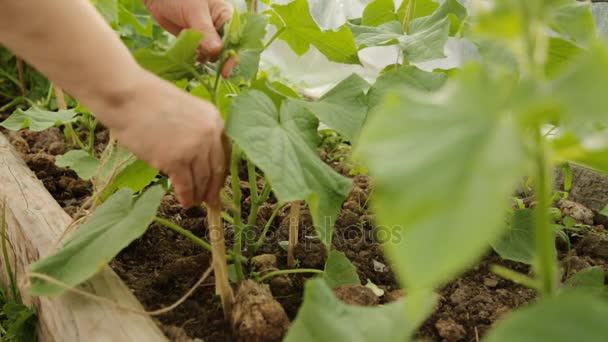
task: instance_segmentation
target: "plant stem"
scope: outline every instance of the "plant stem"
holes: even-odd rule
[[[286,28],[286,26],[281,27],[283,28],[278,29],[276,33],[272,36],[264,46],[262,50],[263,51],[264,51],[280,36]]]
[[[232,289],[229,282],[225,243],[223,226],[221,218],[221,210],[219,205],[208,205],[208,219],[210,234],[210,238],[212,249],[213,266],[215,279],[216,293],[220,296],[225,316],[228,320],[230,316],[234,299]],[[237,260],[234,265],[240,264]]]
[[[557,258],[555,244],[555,235],[550,223],[550,217],[549,213],[551,193],[550,180],[550,172],[547,164],[545,142],[542,137],[540,129],[535,131],[536,147],[535,155],[537,172],[535,193],[537,202],[535,208],[535,241],[536,255],[535,270],[540,283],[540,292],[542,296],[549,296],[555,294],[557,287]]]
[[[200,246],[206,250],[212,253],[212,247],[209,243],[198,237],[188,230],[168,220],[159,217],[155,217],[153,221],[164,226],[191,240],[191,241]]]
[[[490,269],[492,273],[496,274],[500,277],[511,281],[517,284],[520,284],[527,287],[538,290],[539,286],[538,282],[531,278],[525,275],[505,267],[498,265],[492,265]]]
[[[79,137],[76,133],[71,123],[65,123],[66,130],[72,139],[72,143],[74,143],[81,149],[85,151],[89,151],[88,150]],[[62,89],[54,85],[55,98],[56,97],[58,108],[61,110],[67,110],[67,105],[65,99],[64,93]]]
[[[291,269],[289,270],[283,270],[273,271],[266,274],[258,278],[258,282],[262,282],[270,278],[277,276],[290,274],[307,273],[323,274],[324,273],[322,270],[314,269]]]
[[[155,217],[154,222],[164,226],[187,238],[193,242],[209,252],[212,252],[212,247],[209,243],[195,235],[188,230],[170,221],[159,217]],[[235,259],[234,255],[230,254],[226,257],[228,261],[234,261]],[[248,261],[245,257],[241,257],[241,262],[246,262]]]
[[[289,268],[295,268],[295,263],[294,250],[298,243],[298,232],[300,216],[300,212],[301,206],[299,201],[295,201],[291,203],[289,218],[289,235],[288,254],[288,258],[287,263]]]
[[[216,72],[216,76],[213,87],[213,94],[212,92],[213,100],[214,104],[217,105],[217,95],[219,86],[221,79],[221,74],[223,69],[226,62],[230,57],[229,56],[222,60],[219,64]]]
[[[0,75],[1,75],[5,77],[9,80],[16,86],[20,88],[20,84],[19,80],[12,75],[8,72],[0,68]]]
[[[407,34],[409,31],[409,26],[411,19],[412,16],[415,11],[416,4],[416,0],[409,0],[409,2],[407,5],[405,12],[403,21],[402,26],[403,31]]]
[[[256,253],[259,248],[263,245],[266,236],[272,223],[278,214],[278,213],[282,207],[278,204],[277,204],[270,217],[266,223],[264,228],[260,236],[253,246],[253,253]]]
[[[10,101],[10,102],[1,107],[0,108],[0,112],[2,112],[10,108],[15,105],[20,103],[24,101],[25,98],[23,96],[19,96],[14,98]]]
[[[242,255],[242,242],[244,230],[241,215],[241,200],[242,196],[238,171],[238,166],[241,159],[240,152],[237,146],[233,146],[233,151],[230,168],[231,178],[231,183],[233,194],[234,213],[233,217],[234,221],[233,227],[235,236],[234,239],[233,254],[238,258]],[[235,269],[238,281],[244,279],[244,274],[242,269],[242,265],[237,258],[235,262]]]

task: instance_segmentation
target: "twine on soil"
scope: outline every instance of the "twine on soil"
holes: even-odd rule
[[[107,304],[114,308],[136,314],[146,316],[158,316],[170,312],[185,302],[206,279],[210,275],[213,270],[213,265],[210,265],[200,278],[184,295],[171,305],[157,310],[149,311],[136,309],[123,305],[104,297],[99,296],[89,292],[75,288],[59,280],[47,275],[41,273],[31,272],[26,273],[28,279],[33,278],[45,281],[51,284],[59,287],[69,292],[74,293],[95,301]],[[29,287],[30,283],[25,285]]]

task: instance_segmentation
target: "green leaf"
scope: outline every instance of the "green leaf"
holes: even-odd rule
[[[142,160],[136,160],[124,167],[117,175],[114,180],[104,191],[100,198],[103,202],[116,191],[120,189],[129,189],[134,193],[140,192],[153,181],[158,176],[159,171]]]
[[[551,140],[551,145],[554,152],[553,155],[554,159],[557,163],[572,162],[588,167],[600,172],[608,174],[608,148],[605,144],[595,147],[591,146],[587,147],[574,133],[566,131],[556,138]],[[585,138],[593,142],[601,139],[607,141],[607,137],[596,137],[591,133],[587,133]]]
[[[450,21],[447,16],[439,21],[433,23],[429,26],[419,26],[416,30],[411,29],[409,34],[399,39],[399,44],[403,52],[405,59],[411,62],[420,62],[445,57],[444,48],[447,42],[450,30]]]
[[[605,290],[604,280],[605,276],[605,273],[602,267],[598,266],[593,267],[589,267],[580,271],[576,273],[566,280],[565,286],[569,288],[598,289],[602,291]]]
[[[413,20],[410,24],[409,31],[410,34],[414,34],[418,32],[424,31],[429,29],[445,19],[449,19],[448,22],[455,25],[451,30],[456,31],[459,26],[460,22],[466,18],[467,14],[466,8],[460,4],[457,0],[445,0],[431,15]],[[452,15],[452,19],[448,18]]]
[[[362,20],[361,21],[361,25],[366,26],[377,26],[389,22],[398,20],[397,15],[395,12],[395,5],[394,0],[374,0],[367,5],[363,12]]]
[[[21,109],[16,110],[5,120],[0,125],[0,126],[13,131],[17,131],[21,129],[28,128],[33,131],[39,132],[54,126],[68,123],[75,122],[77,114],[75,110],[71,109],[70,110],[48,111],[35,106],[33,106],[25,111]]]
[[[585,43],[596,36],[596,31],[595,22],[591,10],[591,2],[581,2],[568,0],[551,1],[556,4],[550,4],[549,9],[549,22],[552,29],[575,42],[581,43]]]
[[[202,33],[191,30],[183,30],[180,34],[172,46],[165,51],[156,51],[150,48],[142,49],[134,52],[134,56],[141,66],[159,76],[169,80],[178,80],[190,74],[195,62],[196,50],[203,37]]]
[[[358,49],[363,49],[367,47],[381,46],[394,45],[399,43],[399,39],[405,36],[400,23],[395,21],[391,21],[380,25],[376,27],[348,24],[354,37]]]
[[[439,3],[433,0],[416,0],[413,13],[410,13],[410,21],[420,17],[425,17],[430,15],[438,9]],[[398,20],[401,24],[404,22],[405,17],[410,0],[403,0],[400,6],[397,11]]]
[[[368,105],[370,110],[377,106],[387,94],[405,87],[410,87],[416,90],[429,92],[437,90],[443,86],[447,79],[446,75],[442,73],[426,72],[414,66],[400,66],[391,69],[383,74],[377,79],[375,84],[371,87],[368,93]]]
[[[557,76],[570,65],[572,62],[583,50],[577,46],[566,40],[561,38],[551,37],[549,39],[549,43],[547,59],[545,66],[545,70],[546,74],[549,78],[553,78]]]
[[[30,271],[44,274],[71,286],[76,286],[90,278],[113,259],[119,252],[144,233],[155,216],[164,193],[162,186],[155,186],[146,191],[138,200],[134,200],[130,190],[122,190],[118,192],[101,205],[93,214],[90,219],[77,229],[65,244],[55,253],[31,265]],[[37,296],[50,296],[59,295],[65,292],[64,288],[33,278],[30,293]]]
[[[342,203],[350,191],[352,185],[350,180],[340,175],[320,160],[317,150],[318,137],[317,133],[318,121],[309,110],[290,100],[284,101],[279,111],[270,98],[256,89],[242,93],[234,99],[226,125],[228,134],[257,166],[264,172],[280,202],[284,203],[299,200],[306,200],[311,212],[318,235],[326,245],[330,245],[336,215]]]
[[[572,126],[581,126],[582,123],[586,123],[590,120],[606,121],[608,110],[608,98],[604,92],[608,87],[608,49],[602,42],[593,42],[591,47],[572,62],[572,67],[561,77],[555,82],[552,94],[554,98],[560,100],[567,115],[565,118],[568,124]]]
[[[508,229],[499,241],[492,243],[493,249],[504,259],[529,264],[533,262],[535,254],[535,245],[534,238],[535,234],[534,227],[534,212],[530,209],[521,209],[515,211],[510,218]]]
[[[388,95],[366,123],[357,148],[358,154],[369,168],[375,182],[375,195],[373,199],[378,225],[388,230],[385,248],[406,288],[423,291],[433,289],[443,284],[473,264],[488,249],[488,243],[499,238],[504,228],[504,212],[510,195],[523,172],[524,155],[519,129],[509,110],[513,81],[509,79],[493,79],[482,69],[472,66],[461,72],[439,91],[428,94],[410,89]]]
[[[424,315],[414,317],[406,314],[405,299],[377,307],[363,307],[344,304],[335,297],[330,289],[322,279],[312,279],[305,284],[304,302],[284,341],[289,342],[302,342],[306,341],[325,342],[341,341],[358,342],[393,341],[404,341],[408,340],[425,317],[432,312],[434,304],[434,298],[427,298]]]
[[[295,0],[286,5],[280,5],[276,4],[272,5],[274,11],[271,17],[270,22],[283,32],[280,34],[279,39],[286,41],[294,52],[300,56],[306,53],[309,49],[311,44],[315,47],[331,61],[340,63],[351,64],[360,64],[354,40],[351,32],[346,26],[342,26],[339,30],[335,31],[330,30],[326,31],[322,31],[318,26],[311,15],[307,0]]]
[[[90,155],[86,152],[82,150],[72,150],[57,158],[55,164],[60,167],[68,168],[76,172],[79,177],[84,180],[88,180],[95,176],[100,164],[98,160],[94,157]]]
[[[370,86],[368,82],[356,74],[353,74],[341,82],[315,102],[302,102],[302,104],[318,117],[321,121],[341,134],[349,141],[353,141],[359,132],[365,120],[367,113],[367,101],[365,93]]]
[[[573,341],[600,342],[605,341],[608,334],[608,326],[605,319],[608,315],[608,303],[604,298],[580,291],[568,291],[556,297],[549,297],[542,299],[538,302],[511,314],[499,323],[496,328],[490,331],[485,342],[510,342],[514,341],[525,342],[549,341],[554,342],[569,342]]]
[[[360,285],[361,283],[356,268],[345,255],[344,253],[334,250],[329,253],[325,266],[323,277],[329,287],[333,289],[345,285],[353,284]]]
[[[268,22],[267,16],[259,14],[245,13],[232,15],[234,16],[229,26],[230,30],[227,34],[225,39],[226,45],[224,51],[236,51],[238,56],[238,64],[231,74],[231,78],[241,78],[247,81],[253,79],[257,75],[261,52],[263,51],[264,45],[264,39],[266,35],[266,29]]]
[[[277,81],[273,82],[269,81],[266,75],[262,74],[255,80],[251,84],[251,89],[259,90],[269,97],[275,104],[277,108],[280,108],[281,104],[285,99],[289,97],[299,99],[300,97],[294,90],[283,84]]]

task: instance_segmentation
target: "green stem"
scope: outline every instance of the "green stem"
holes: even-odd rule
[[[1,107],[0,108],[0,112],[2,112],[12,107],[13,106],[25,101],[26,98],[22,97],[23,96],[19,96],[17,97],[16,97],[8,103]]]
[[[85,115],[87,122],[89,130],[88,139],[88,153],[92,156],[94,156],[95,150],[95,130],[97,126],[97,122],[90,113],[86,113]]]
[[[216,72],[216,76],[213,87],[213,94],[212,92],[214,104],[218,105],[217,104],[217,98],[219,86],[221,79],[221,74],[223,69],[226,62],[230,57],[231,56],[227,56],[226,58],[222,60],[219,64]]]
[[[6,71],[2,69],[0,69],[0,75],[4,76],[5,77],[13,83],[20,89],[21,89],[21,84],[18,79]]]
[[[492,265],[490,269],[492,273],[496,274],[500,277],[511,281],[518,284],[534,289],[538,289],[539,285],[537,281],[523,274],[502,266],[498,265]]]
[[[272,36],[264,46],[262,50],[263,51],[265,51],[280,35],[285,31],[286,27],[286,26],[281,27],[283,28],[278,29],[276,33]]]
[[[235,256],[240,257],[242,254],[242,241],[244,230],[241,217],[241,199],[242,195],[240,187],[240,181],[238,171],[238,166],[241,159],[240,152],[237,146],[234,145],[230,168],[234,207],[235,211],[233,216],[234,222],[233,226],[235,235],[234,240],[233,252]],[[244,279],[244,275],[241,263],[237,261],[234,263],[238,281]]]
[[[258,281],[261,282],[276,276],[291,274],[306,273],[322,274],[325,273],[321,270],[315,269],[291,269],[287,270],[283,270],[273,271],[266,274],[258,278]]]
[[[77,146],[84,151],[88,151],[88,149],[81,140],[75,131],[71,123],[67,123],[65,124],[66,130],[67,130],[69,135]]]
[[[49,82],[49,87],[47,93],[47,95],[44,102],[44,107],[48,109],[49,106],[53,95],[53,88],[54,90],[53,83],[51,82]]]
[[[159,217],[155,217],[153,221],[164,226],[191,240],[191,241],[200,246],[209,252],[213,251],[211,245],[207,242],[193,234],[192,232],[170,221]]]
[[[222,219],[228,223],[232,225],[234,225],[234,218],[227,213],[228,212],[222,211],[221,214]]]
[[[402,27],[403,31],[407,34],[409,31],[409,26],[411,19],[412,15],[415,11],[416,4],[416,0],[409,0],[404,16]]]
[[[277,204],[270,217],[266,223],[264,228],[260,236],[257,241],[253,244],[253,253],[255,254],[257,251],[263,244],[265,240],[268,231],[272,223],[278,214],[278,213],[282,207],[278,204]]]
[[[210,244],[204,240],[198,237],[188,230],[168,220],[159,217],[155,217],[154,222],[166,227],[187,238],[193,242],[209,252],[212,252],[212,248]],[[235,261],[235,256],[230,253],[227,257],[229,261]],[[243,262],[248,262],[247,258],[241,256],[239,259]]]
[[[546,153],[545,142],[541,135],[540,129],[537,129],[535,134],[536,142],[535,160],[537,169],[536,186],[535,192],[536,196],[535,217],[535,243],[536,255],[535,270],[540,283],[540,291],[542,296],[550,296],[556,293],[557,286],[557,255],[555,245],[555,235],[550,222],[550,212],[549,214],[551,193],[550,178],[550,173],[546,157]]]

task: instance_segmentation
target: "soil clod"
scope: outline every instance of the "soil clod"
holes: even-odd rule
[[[245,280],[240,284],[236,293],[234,306],[232,313],[232,324],[237,340],[244,342],[277,342],[281,340],[287,331],[290,323],[288,318],[283,308],[273,297],[267,285],[261,284],[251,280]]]

